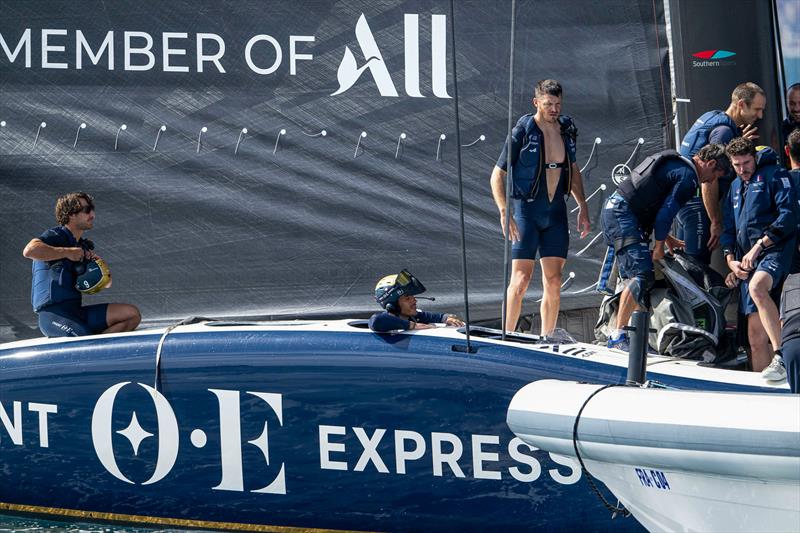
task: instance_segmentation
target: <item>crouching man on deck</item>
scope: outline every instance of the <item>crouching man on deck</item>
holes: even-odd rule
[[[700,184],[712,182],[730,171],[730,165],[723,146],[709,143],[689,159],[681,156],[674,150],[667,150],[646,158],[632,172],[631,177],[620,183],[618,190],[607,200],[601,215],[605,240],[609,247],[614,246],[620,276],[626,283],[621,294],[616,319],[616,328],[608,340],[608,347],[628,351],[629,343],[624,329],[635,309],[646,310],[649,306],[649,292],[654,281],[654,262],[663,258],[665,244],[669,251],[683,246],[683,242],[668,234],[674,218],[678,212],[695,194]],[[655,245],[651,253],[649,248],[650,232],[654,233]]]
[[[140,322],[142,316],[134,305],[117,303],[82,306],[82,293],[91,294],[111,285],[110,274],[101,259],[94,253],[92,242],[82,237],[84,231],[92,229],[95,216],[95,207],[91,196],[83,192],[75,192],[58,198],[55,210],[58,226],[50,229],[30,241],[23,250],[23,256],[33,260],[31,297],[34,310],[38,315],[39,328],[46,337],[80,336],[103,333],[114,333],[134,330]]]
[[[369,326],[372,331],[381,332],[432,328],[434,324],[439,323],[454,327],[459,327],[464,325],[463,321],[453,314],[434,313],[417,310],[417,300],[415,296],[422,293],[426,290],[422,283],[406,270],[402,270],[399,274],[386,276],[380,279],[375,288],[375,299],[386,311],[374,314],[369,321]]]

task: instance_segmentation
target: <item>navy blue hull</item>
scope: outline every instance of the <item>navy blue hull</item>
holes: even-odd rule
[[[156,335],[84,340],[80,342],[4,351],[0,360],[0,502],[71,510],[244,524],[366,530],[567,530],[642,529],[633,519],[611,519],[583,479],[577,463],[526,447],[506,427],[506,410],[513,395],[528,382],[548,378],[608,382],[624,382],[624,369],[576,358],[572,359],[478,342],[477,355],[453,351],[453,339],[416,335],[381,336],[365,333],[286,331],[172,333],[164,345],[157,393],[148,390],[155,385]],[[674,379],[674,385],[690,388],[731,389],[730,385]]]

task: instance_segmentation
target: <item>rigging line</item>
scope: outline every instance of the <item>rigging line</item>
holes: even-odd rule
[[[603,231],[600,231],[591,240],[585,247],[575,254],[576,257],[581,255],[585,252],[603,235]]]
[[[513,117],[512,118],[513,96],[514,64],[515,18],[515,0],[511,0],[511,7],[510,53],[509,66],[508,114],[508,120],[506,148],[506,161],[507,171],[505,183],[505,214],[503,232],[504,239],[503,288],[501,315],[501,340],[506,340],[507,295],[510,275],[509,252],[510,199],[512,183],[513,167],[510,163],[511,158]]]
[[[778,56],[776,60],[777,67],[780,73],[781,93],[781,101],[784,108],[786,107],[786,92],[787,88],[786,75],[782,61],[783,57],[782,42],[780,32],[780,22],[778,19],[777,4],[777,0],[772,0],[772,7],[771,11],[772,21],[772,28]]]
[[[628,158],[624,164],[624,166],[629,167],[640,147],[645,142],[643,138],[639,137],[637,140],[636,144],[629,158]]]
[[[463,192],[463,183],[462,174],[460,124],[458,86],[456,64],[456,51],[454,13],[454,0],[450,0],[450,25],[453,80],[456,137],[457,159],[458,192],[459,196],[459,209],[461,241],[463,285],[465,316],[465,329],[467,348],[467,353],[472,353],[472,349],[470,339],[470,322],[468,292],[466,245]]]
[[[659,70],[662,100],[662,104],[665,120],[664,124],[666,128],[669,123],[670,123],[669,116],[667,109],[667,100],[665,94],[665,89],[663,69],[663,63],[660,56],[660,40],[659,35],[660,31],[658,25],[656,6],[656,1],[652,0],[653,16],[657,50]],[[678,147],[680,140],[676,139],[675,143]]]
[[[566,294],[573,295],[577,295],[585,293],[590,291],[595,288],[598,284],[598,282],[595,282],[590,285],[581,289],[568,293]]]
[[[593,143],[590,153],[589,157],[586,162],[584,166],[580,169],[580,173],[583,174],[583,173],[586,169],[591,161],[595,151],[596,146],[602,142],[602,140],[600,137],[596,137]]]
[[[607,189],[607,185],[605,184],[601,184],[598,188],[585,199],[586,201],[587,202],[601,191],[605,191]],[[577,206],[571,210],[570,213],[574,213],[574,212],[578,211],[579,207],[580,206]]]

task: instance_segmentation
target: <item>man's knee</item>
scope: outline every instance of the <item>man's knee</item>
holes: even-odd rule
[[[754,274],[753,278],[749,284],[748,289],[749,294],[753,301],[757,303],[764,302],[765,300],[770,298],[770,293],[773,283],[772,277],[765,272],[758,271]]]
[[[131,315],[130,321],[131,325],[131,329],[135,329],[141,322],[142,317],[140,311],[136,306],[131,305],[132,310]]]
[[[559,290],[562,282],[562,275],[561,270],[557,272],[548,272],[543,275],[543,282],[545,290]]]
[[[519,294],[524,294],[528,287],[532,277],[532,269],[522,268],[513,270],[509,284],[509,288],[513,291]]]
[[[129,304],[109,304],[108,313],[108,326],[110,327],[124,322],[128,331],[135,329],[141,323],[141,314],[136,306]]]
[[[627,287],[629,290],[631,295],[637,303],[642,309],[647,309],[649,306],[649,295],[655,280],[653,272],[646,272],[644,273],[639,273],[628,281]]]

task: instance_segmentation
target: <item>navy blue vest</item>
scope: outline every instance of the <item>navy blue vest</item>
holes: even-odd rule
[[[681,160],[686,162],[687,166],[694,166],[681,157],[679,153],[670,149],[668,149],[647,157],[632,170],[630,178],[621,182],[618,187],[619,193],[628,203],[631,210],[636,216],[645,231],[650,232],[653,227],[657,214],[665,200],[671,192],[674,185],[665,179],[663,172],[657,172],[665,161],[674,160]]]
[[[544,135],[536,123],[532,114],[526,114],[518,120],[517,125],[522,127],[524,132],[522,139],[516,139],[522,146],[519,155],[513,165],[513,184],[512,197],[516,199],[525,199],[535,197],[545,165],[544,142]],[[576,132],[573,122],[569,117],[563,115],[558,118],[561,128],[561,135],[564,143],[565,159],[568,176],[565,191],[567,195],[571,190],[572,173],[569,154],[575,152],[575,141],[574,136]]]
[[[680,154],[685,157],[693,157],[698,151],[709,143],[709,137],[712,130],[719,126],[726,125],[730,127],[736,133],[737,127],[735,123],[725,112],[718,110],[714,110],[706,113],[696,120],[695,122],[685,135],[680,147]]]
[[[31,299],[33,308],[36,313],[47,306],[71,301],[80,304],[81,300],[81,294],[75,287],[75,263],[67,259],[61,259],[52,261],[33,261],[32,268],[32,276]],[[45,243],[53,246],[74,247],[81,246],[84,240],[77,241],[69,230],[61,226],[51,230],[58,234],[60,242],[56,243],[49,242]]]

